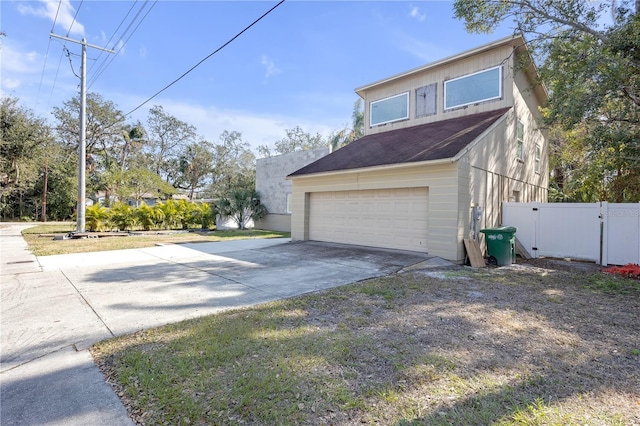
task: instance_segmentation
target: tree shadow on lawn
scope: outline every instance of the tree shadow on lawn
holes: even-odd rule
[[[170,326],[98,345],[93,352],[105,372],[117,371],[119,384],[126,390],[130,413],[150,413],[147,422],[179,422],[176,412],[194,422],[221,419],[221,423],[235,423],[239,420],[260,424],[280,423],[343,424],[378,422],[385,424],[489,424],[501,421],[558,423],[594,421],[607,424],[638,422],[637,403],[640,399],[638,342],[639,294],[628,296],[600,294],[581,288],[583,276],[554,271],[508,274],[503,276],[476,274],[460,268],[460,276],[435,278],[419,274],[403,274],[331,290],[326,292]]]

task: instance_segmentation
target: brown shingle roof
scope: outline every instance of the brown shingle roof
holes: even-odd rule
[[[508,111],[510,107],[502,109],[436,122],[368,135],[294,172],[288,176],[294,176],[377,166],[437,160],[455,157],[458,153],[473,141]]]

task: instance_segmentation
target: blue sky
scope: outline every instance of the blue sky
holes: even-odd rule
[[[252,28],[170,88],[132,114],[130,120],[146,121],[148,108],[161,104],[167,112],[197,127],[199,135],[216,143],[223,130],[243,132],[243,139],[255,147],[264,144],[270,145],[285,135],[284,130],[299,125],[306,131],[327,134],[348,124],[356,99],[355,88],[495,40],[511,34],[512,30],[506,25],[490,35],[467,34],[462,22],[454,19],[451,1],[310,1],[288,0]],[[226,42],[278,2],[272,1],[80,1],[4,1],[0,3],[1,30],[7,34],[2,41],[1,84],[2,94],[19,98],[22,105],[49,119],[52,108],[77,95],[79,81],[74,75],[68,58],[63,55],[63,41],[48,38],[57,12],[54,33],[76,39],[86,38],[88,43],[115,49],[117,54],[110,56],[88,48],[88,71],[89,91],[99,93],[124,112],[130,111]],[[80,45],[66,42],[75,72],[80,73]],[[105,57],[110,65],[101,69]]]

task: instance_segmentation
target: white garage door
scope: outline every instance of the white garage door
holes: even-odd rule
[[[310,194],[309,240],[332,242],[426,252],[428,209],[428,188],[400,188],[390,189],[351,191],[320,192]]]

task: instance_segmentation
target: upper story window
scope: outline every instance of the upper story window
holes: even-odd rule
[[[383,99],[370,102],[370,125],[375,126],[402,120],[409,118],[409,91],[401,94],[396,95]]]
[[[433,115],[437,114],[437,82],[429,85],[417,88],[415,91],[415,98],[416,108],[415,115],[417,118]]]
[[[535,173],[540,173],[541,165],[541,149],[540,145],[536,145],[535,150],[535,158],[534,169]]]
[[[444,82],[444,92],[445,110],[491,100],[502,98],[502,67],[498,66],[489,69],[449,80]]]
[[[516,143],[516,156],[517,160],[524,161],[524,123],[519,119],[517,120]]]

